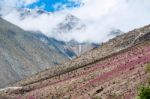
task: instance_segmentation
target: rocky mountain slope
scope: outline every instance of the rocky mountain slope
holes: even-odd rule
[[[42,72],[27,78],[14,84],[10,87],[5,89],[1,89],[0,93],[2,97],[17,98],[21,98],[27,99],[25,98],[34,99],[73,99],[110,99],[114,98],[115,99],[132,99],[136,97],[137,93],[136,87],[147,82],[149,74],[145,70],[146,65],[150,63],[150,26],[145,26],[145,27],[134,30],[110,40],[107,42],[102,44],[102,46],[91,51],[71,61],[64,64],[53,67]]]
[[[68,56],[58,50],[55,46],[48,44],[46,44],[37,39],[37,37],[35,34],[27,32],[12,24],[0,18],[0,69],[0,87],[2,87],[8,84],[21,79],[32,74],[34,74],[51,66],[65,62],[69,60]]]

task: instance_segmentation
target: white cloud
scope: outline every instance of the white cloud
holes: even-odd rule
[[[5,19],[21,27],[26,30],[33,31],[39,31],[45,34],[46,35],[50,36],[52,35],[50,31],[51,31],[51,29],[55,28],[56,25],[61,22],[65,15],[64,16],[62,11],[62,15],[59,15],[60,13],[61,12],[57,13],[58,12],[49,15],[47,14],[42,14],[40,15],[36,13],[32,14],[34,15],[25,16],[25,18],[23,19],[21,19],[20,14],[18,11],[14,10],[14,11],[11,12],[13,13],[10,13],[4,16]]]
[[[26,7],[26,5],[28,5],[32,4],[38,1],[39,0],[22,0],[22,1]]]
[[[40,0],[1,0],[0,3],[1,6],[13,7],[17,7],[26,6],[34,3]]]
[[[72,13],[82,19],[86,23],[88,27],[86,33],[88,34],[90,34],[84,37],[89,37],[89,40],[96,41],[105,41],[109,39],[108,34],[109,29],[113,28],[117,28],[120,29],[125,32],[129,31],[135,28],[142,27],[142,26],[150,24],[150,15],[149,11],[150,7],[150,1],[148,0],[108,0],[81,0],[84,2],[84,6],[83,6],[78,9],[73,10]],[[90,37],[88,36],[90,35]]]
[[[40,31],[49,36],[64,40],[68,40],[75,39],[82,42],[83,41],[87,41],[100,42],[105,41],[112,38],[108,36],[110,29],[115,28],[120,29],[125,32],[145,25],[150,24],[150,15],[149,11],[150,7],[150,0],[73,0],[77,2],[82,2],[83,4],[81,7],[73,9],[65,9],[62,11],[55,12],[48,15],[44,14],[33,17],[33,15],[31,15],[27,17],[23,20],[20,19],[19,13],[15,10],[12,11],[6,14],[4,14],[3,18],[21,27],[26,30],[29,30]],[[63,20],[66,14],[67,14],[70,13],[78,17],[85,23],[87,27],[86,30],[80,31],[75,31],[71,33],[66,33],[58,35],[52,33],[51,31],[57,24]],[[35,0],[23,0],[20,4],[26,5],[32,3],[37,1]],[[10,2],[9,0],[5,0],[3,1],[7,2],[5,6],[8,5],[13,4],[11,5],[16,5],[18,0],[15,0],[17,2]],[[3,7],[3,12],[8,12],[4,8],[6,7]],[[61,6],[60,4],[57,4],[56,7]],[[64,9],[63,5],[62,6]]]
[[[12,13],[12,11],[16,9],[17,8],[25,7],[29,5],[39,1],[40,0],[0,0],[0,7],[1,11],[0,9],[0,14],[3,14],[4,15]]]

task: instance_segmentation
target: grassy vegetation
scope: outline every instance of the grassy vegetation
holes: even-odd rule
[[[139,91],[139,95],[137,99],[150,99],[150,86],[144,86],[142,87],[141,87]]]
[[[138,91],[138,98],[136,99],[150,99],[150,78],[148,81],[148,85],[147,86],[143,86],[138,89],[139,93]],[[146,66],[146,72],[150,73],[150,64],[149,62]]]

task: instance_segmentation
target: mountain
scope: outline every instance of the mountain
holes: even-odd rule
[[[63,34],[67,34],[70,33],[75,32],[79,33],[78,32],[83,30],[87,27],[86,26],[80,19],[73,15],[69,14],[65,16],[64,20],[57,25],[51,32],[57,37],[61,37],[62,39],[55,39],[51,37],[49,38],[43,35],[43,37],[41,33],[40,34],[38,37],[42,40],[46,42],[49,42],[51,43],[52,39],[53,41],[54,39],[53,44],[58,46],[55,46],[63,53],[67,55],[69,55],[70,59],[76,58],[77,57],[85,53],[86,52],[90,51],[92,49],[96,48],[100,46],[99,44],[89,42],[85,42],[81,43],[75,40],[65,41],[63,38]],[[31,9],[31,11],[27,9],[24,10],[28,12],[31,14],[32,14],[34,13],[30,13],[33,12]],[[47,12],[42,12],[44,13],[39,13],[42,14],[50,14]],[[34,11],[35,13],[39,12],[39,10],[35,10],[37,11]],[[113,31],[113,33],[117,32],[119,31]],[[49,39],[51,40],[49,41],[48,39]],[[62,41],[63,39],[64,41]]]
[[[64,35],[74,33],[72,32],[80,33],[80,31],[84,31],[86,28],[86,26],[80,19],[73,15],[69,14],[65,16],[64,20],[57,25],[52,31],[52,33],[54,33],[56,37],[61,37],[59,38],[63,40],[67,39],[62,37],[64,37]],[[99,44],[87,42],[80,43],[75,40],[69,40],[71,41],[66,41],[65,47],[69,52],[70,50],[74,52],[76,56],[79,56],[85,53],[86,52],[90,51],[91,49],[99,47]]]
[[[70,33],[75,32],[77,33],[86,29],[86,24],[83,23],[81,19],[71,14],[67,14],[62,21],[53,28],[52,31],[49,31],[54,35],[52,39],[52,37],[49,37],[49,38],[44,35],[41,35],[44,33],[39,33],[37,34],[38,38],[48,41],[52,42],[51,41],[54,43],[55,42],[54,46],[58,48],[61,52],[67,55],[72,59],[78,56],[79,56],[84,53],[90,51],[90,50],[99,46],[99,44],[87,42],[81,43],[77,41],[73,40],[67,40],[66,42],[66,38],[63,36],[66,34],[72,34]],[[11,9],[15,9],[18,13],[20,17],[19,19],[22,20],[29,17],[29,16],[33,18],[33,17],[37,18],[36,17],[41,15],[43,14],[50,15],[51,13],[41,9],[36,9],[20,8],[13,8]],[[0,14],[2,13],[0,9]],[[77,43],[75,43],[71,42],[73,41]],[[11,10],[7,12],[11,12]],[[37,30],[36,32],[33,33],[37,33]],[[58,39],[53,39],[56,38]],[[43,37],[40,37],[41,36]],[[49,39],[51,40],[48,40]],[[64,45],[61,45],[62,44]],[[76,45],[73,45],[74,44]],[[57,47],[58,46],[60,47]],[[71,55],[68,55],[69,54]]]
[[[48,46],[54,46],[57,51],[58,49],[60,53],[62,53],[70,59],[76,58],[77,57],[76,53],[72,50],[69,50],[69,47],[66,42],[57,40],[53,38],[49,37],[46,36],[41,33],[33,32],[37,39],[42,42]]]
[[[66,15],[65,19],[56,26],[57,27],[53,29],[52,32],[56,33],[56,34],[71,33],[74,31],[80,31],[86,28],[86,26],[80,19],[73,15],[69,14],[67,15]]]
[[[91,43],[87,43],[83,44],[78,42],[74,43],[72,41],[66,42],[57,40],[53,38],[48,37],[41,33],[37,32],[25,31],[18,27],[0,18],[0,66],[1,70],[0,71],[1,75],[0,76],[0,87],[3,87],[9,84],[17,81],[36,73],[46,69],[52,66],[58,65],[77,57],[86,52],[94,48],[99,46],[99,45]]]
[[[34,74],[51,66],[53,66],[57,64],[60,64],[69,60],[70,60],[68,56],[60,51],[61,50],[57,49],[56,44],[54,47],[54,44],[48,44],[44,43],[38,39],[37,35],[34,34],[30,32],[25,31],[18,27],[0,18],[0,69],[0,87],[2,87],[9,84],[11,81],[11,83],[19,80],[32,74]],[[54,40],[53,39],[51,43],[53,43]]]
[[[1,58],[0,62],[2,70],[0,78],[0,87],[3,87],[11,83],[15,82],[24,78],[31,75],[41,71],[49,67],[57,65],[73,59],[90,50],[99,46],[98,44],[90,43],[89,42],[81,43],[80,43],[76,41],[73,41],[77,43],[73,43],[72,41],[67,41],[67,42],[54,39],[55,38],[45,36],[43,33],[30,31],[25,31],[18,27],[0,18],[0,32],[1,40],[0,44],[1,54]],[[57,30],[60,31],[67,31],[67,27],[69,29],[70,26],[72,26],[70,30],[77,29],[75,24],[80,24],[79,19],[72,15],[67,15],[65,19],[58,26]],[[42,9],[38,9],[30,10],[32,9],[18,8],[20,9],[16,9],[19,13],[22,20],[27,17],[31,16],[35,17],[42,14],[46,14],[48,15],[51,13],[41,10]]]
[[[150,74],[146,70],[147,66],[149,66],[150,60],[150,25],[143,27],[118,36],[101,45],[101,47],[94,49],[89,52],[84,54],[77,58],[60,65],[48,69],[18,82],[5,89],[1,89],[0,95],[4,97],[15,98],[35,98],[40,99],[38,98],[50,99],[48,98],[56,99],[60,99],[64,98],[71,99],[113,99],[111,98],[119,99],[123,98],[127,99],[131,99],[135,98],[138,94],[137,87],[148,83],[148,79]]]
[[[58,48],[61,52],[67,55],[72,59],[78,56],[79,56],[84,53],[90,51],[90,50],[99,46],[99,44],[92,43],[88,42],[81,43],[77,41],[73,40],[69,41],[68,39],[66,42],[66,38],[62,35],[74,32],[78,32],[83,30],[87,27],[86,26],[80,19],[75,16],[71,14],[67,14],[61,22],[54,28],[49,32],[52,32],[55,36],[47,38],[49,37],[46,36],[42,34],[44,33],[39,33],[36,31],[37,32],[29,31],[32,32],[35,34],[37,34],[37,39],[44,40],[48,42],[49,44],[53,43],[54,46]],[[39,16],[43,14],[50,15],[51,13],[41,9],[36,9],[20,8],[14,8],[18,13],[20,17],[20,20],[24,20],[26,18],[30,16],[31,17],[35,17]],[[57,40],[53,38],[57,38],[58,36],[58,39]],[[77,42],[75,43],[71,42],[73,41]],[[1,15],[1,11],[0,9],[0,13]],[[73,45],[74,44],[76,45]],[[69,54],[71,55],[68,55]]]

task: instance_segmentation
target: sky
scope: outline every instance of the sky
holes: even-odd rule
[[[38,1],[33,3],[33,4],[28,5],[27,7],[33,9],[37,7],[41,7],[45,10],[49,12],[55,12],[53,11],[63,10],[62,7],[62,5],[66,7],[64,8],[75,8],[80,6],[80,3],[74,1],[68,0],[38,0]]]
[[[109,35],[111,30],[119,29],[124,32],[127,32],[136,28],[142,27],[146,25],[150,24],[150,0],[0,0],[0,9],[1,7],[0,14],[3,16],[1,17],[20,27],[24,29],[24,30],[33,31],[39,31],[46,35],[50,37],[53,37],[59,40],[68,41],[73,39],[78,41],[81,42],[89,41],[90,42],[98,42],[98,43],[107,41],[108,40],[113,37]],[[71,14],[77,17],[86,25],[86,29],[85,29],[81,31],[75,30],[70,33],[66,33],[58,34],[52,32],[53,29],[57,27],[58,24],[64,21],[65,16],[69,15],[67,14]],[[45,14],[38,15],[37,13],[31,13],[33,14],[27,16],[22,19],[19,11],[16,9],[21,8],[38,9],[42,9],[49,12],[50,13],[49,15]]]

